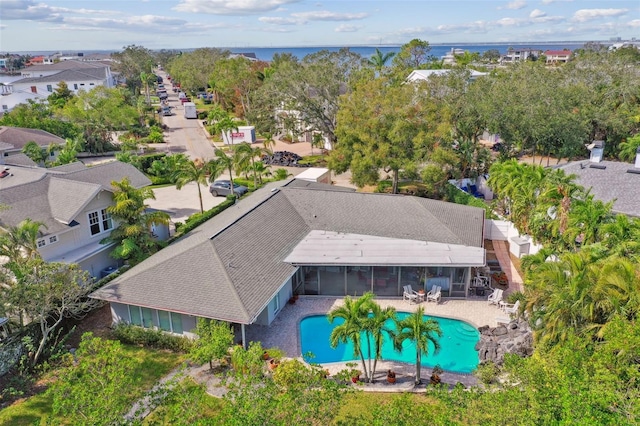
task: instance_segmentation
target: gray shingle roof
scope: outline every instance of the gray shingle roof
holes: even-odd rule
[[[103,68],[109,66],[101,62],[93,61],[66,60],[50,64],[35,65],[27,68],[23,71],[31,72],[35,72],[57,70],[80,69]]]
[[[48,171],[52,172],[61,172],[65,173],[83,170],[87,169],[87,166],[83,163],[79,161],[75,161],[75,162],[49,168]]]
[[[21,153],[15,153],[17,154],[10,155],[4,158],[4,163],[7,165],[11,165],[29,167],[37,167],[37,163],[36,163],[29,157],[25,154]]]
[[[71,69],[63,70],[55,74],[41,77],[27,77],[13,82],[13,84],[47,83],[58,83],[62,81],[68,82],[71,81],[96,80],[104,81],[107,77],[107,67],[101,67],[99,68]]]
[[[44,223],[47,228],[42,230],[44,235],[56,233],[68,229],[72,221],[80,212],[101,190],[112,191],[111,180],[121,181],[124,177],[129,177],[133,186],[139,188],[151,184],[147,177],[129,164],[117,162],[113,162],[91,167],[83,168],[72,172],[64,173],[58,170],[51,174],[47,169],[38,168],[34,169],[26,169],[19,167],[9,168],[14,176],[4,178],[0,183],[0,204],[5,205],[9,208],[0,212],[0,227],[17,226],[22,221],[27,218]],[[7,187],[2,185],[16,183]]]
[[[311,230],[319,230],[448,243],[481,247],[485,214],[482,209],[411,197],[347,192],[331,189],[314,189],[291,182],[275,192],[270,192],[280,184],[276,183],[260,190],[202,225],[180,240],[147,259],[93,294],[95,298],[116,302],[137,305],[242,323],[252,323],[283,284],[296,271],[295,267],[282,261]]]
[[[66,143],[64,139],[45,131],[37,129],[24,128],[5,126],[0,126],[0,143],[5,143],[14,147],[12,148],[21,150],[29,141],[33,141],[44,148],[51,143],[58,144]]]
[[[614,201],[613,211],[631,216],[640,216],[640,174],[626,173],[630,169],[634,169],[634,164],[610,161],[602,161],[596,165],[605,167],[604,169],[590,167],[591,163],[587,160],[568,163],[559,167],[567,174],[575,174],[577,183],[587,189],[591,188],[591,192],[595,198],[604,202]]]

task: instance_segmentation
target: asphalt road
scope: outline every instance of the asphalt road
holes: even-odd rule
[[[192,159],[201,158],[207,160],[215,158],[214,148],[209,139],[208,139],[202,126],[199,119],[186,119],[184,116],[184,108],[178,98],[178,94],[173,92],[173,86],[170,81],[166,79],[166,73],[162,71],[156,72],[163,78],[165,87],[169,96],[169,104],[172,108],[173,115],[162,117],[162,122],[170,128],[164,134],[168,151],[174,153],[184,153]]]

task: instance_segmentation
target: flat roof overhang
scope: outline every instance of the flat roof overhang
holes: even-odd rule
[[[366,235],[317,230],[311,230],[294,248],[284,261],[295,265],[316,265],[403,266],[435,266],[458,267],[479,267],[486,265],[485,248],[405,239],[398,239]]]

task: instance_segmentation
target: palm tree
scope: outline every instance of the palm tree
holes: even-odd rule
[[[182,189],[187,184],[191,182],[196,182],[198,191],[201,213],[204,211],[201,189],[201,185],[207,186],[207,179],[214,180],[216,176],[210,178],[212,169],[217,170],[209,166],[202,160],[198,161],[194,161],[182,162],[172,174],[171,178],[175,183],[178,190]]]
[[[235,190],[234,190],[232,170],[234,166],[234,161],[233,157],[228,156],[225,151],[217,147],[214,152],[217,158],[214,160],[217,164],[218,170],[222,170],[226,169],[229,173],[230,185],[230,189],[235,196]]]
[[[570,212],[568,220],[568,227],[565,234],[565,241],[573,247],[579,239],[581,246],[596,243],[599,234],[601,236],[600,228],[605,224],[612,221],[613,217],[611,213],[613,202],[604,203],[599,200],[594,200],[594,196],[587,193],[585,200],[576,200],[574,205]]]
[[[280,180],[284,180],[286,179],[290,176],[292,176],[292,174],[287,171],[287,170],[283,168],[280,168],[275,170],[272,175],[276,181]]]
[[[152,233],[151,228],[152,224],[168,224],[170,219],[167,213],[159,211],[147,212],[148,207],[145,203],[145,199],[156,199],[152,189],[148,187],[138,189],[132,186],[128,178],[124,178],[121,182],[112,181],[112,185],[115,189],[113,196],[115,203],[107,208],[108,212],[118,225],[107,238],[103,239],[100,243],[117,243],[116,248],[111,252],[111,256],[117,259],[132,260],[135,264],[157,251],[159,246]]]
[[[394,57],[396,53],[394,52],[388,52],[384,55],[377,47],[373,56],[367,60],[369,65],[370,65],[379,73],[384,69],[388,61]]]
[[[402,345],[405,340],[413,341],[416,347],[416,378],[415,382],[417,385],[421,384],[421,358],[423,353],[427,356],[429,349],[429,343],[432,344],[436,353],[440,350],[440,345],[437,338],[442,337],[442,332],[437,321],[430,319],[424,320],[424,309],[421,305],[416,311],[405,318],[396,322],[397,333],[394,339],[394,346],[398,351],[402,351]]]
[[[260,158],[264,154],[269,155],[271,152],[260,146],[254,147],[248,143],[244,142],[234,147],[234,157],[237,170],[253,171],[254,184],[254,188],[257,188],[258,184],[258,177],[256,172],[256,158]]]
[[[599,228],[598,233],[598,239],[601,241],[615,254],[626,257],[631,257],[640,255],[640,219],[636,218],[632,218],[623,214],[616,214],[613,221],[606,223]]]
[[[357,299],[353,300],[350,296],[346,296],[343,305],[335,308],[328,313],[328,319],[331,324],[335,319],[340,318],[345,321],[341,324],[337,325],[333,330],[330,336],[330,345],[334,348],[341,343],[353,342],[354,350],[354,355],[360,358],[363,368],[364,375],[368,378],[369,376],[361,344],[361,338],[367,322],[372,303],[373,293],[367,292]]]
[[[23,261],[41,258],[38,251],[37,240],[39,238],[40,228],[45,226],[42,222],[34,221],[28,218],[21,222],[16,226],[10,226],[4,234],[0,235],[0,255],[8,258],[9,265],[14,265],[22,263]]]
[[[382,308],[376,303],[372,301],[371,303],[369,316],[365,322],[365,331],[367,338],[367,342],[370,376],[368,381],[373,383],[377,366],[377,362],[381,357],[381,352],[385,334],[392,339],[394,335],[394,331],[386,325],[387,320],[395,318],[396,312],[395,308],[391,307]],[[374,359],[373,368],[371,365],[371,338],[373,338],[374,344]]]

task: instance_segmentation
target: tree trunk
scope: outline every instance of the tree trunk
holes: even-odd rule
[[[200,203],[201,213],[203,213],[203,203],[202,196],[201,192],[200,183],[196,181],[198,189],[199,201]]]
[[[400,170],[394,169],[393,171],[393,176],[392,193],[397,195],[398,191],[399,171]]]
[[[417,349],[416,357],[416,379],[415,384],[420,386],[421,382],[421,353],[420,349]]]

